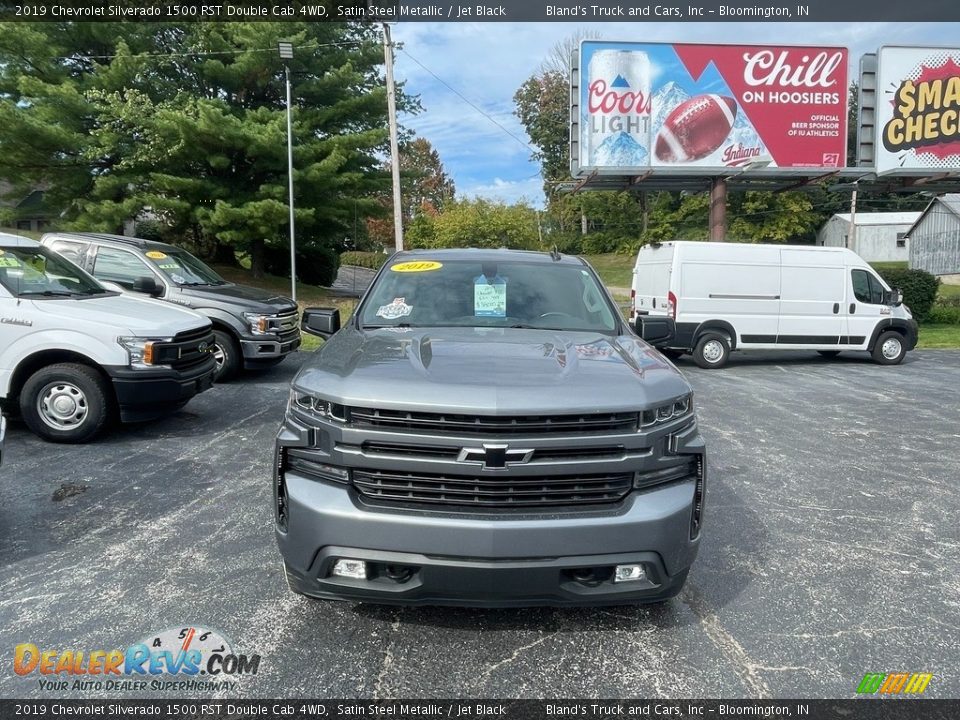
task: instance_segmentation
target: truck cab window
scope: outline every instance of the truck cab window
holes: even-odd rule
[[[101,246],[97,251],[93,274],[99,279],[114,282],[131,290],[136,279],[143,277],[156,277],[143,260],[131,253]]]

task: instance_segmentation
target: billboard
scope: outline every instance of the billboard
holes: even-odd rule
[[[877,174],[924,174],[938,171],[955,172],[960,168],[960,49],[912,47],[881,47],[878,53],[877,81],[875,158]]]
[[[580,172],[638,174],[651,169],[695,170],[704,174],[720,174],[736,168],[774,167],[789,168],[837,168],[845,166],[847,122],[848,65],[846,48],[821,47],[624,43],[626,42],[582,41],[579,53],[579,96],[575,119]]]

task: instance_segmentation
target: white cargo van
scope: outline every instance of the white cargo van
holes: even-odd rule
[[[123,421],[149,420],[181,406],[196,394],[210,388],[215,367],[212,327],[208,319],[190,310],[162,302],[123,295],[119,287],[112,289],[70,262],[31,239],[0,233],[0,404],[4,411],[18,411],[29,428],[46,440],[58,442],[84,442],[97,434],[114,413]]]
[[[891,290],[867,263],[849,249],[841,248],[710,242],[675,241],[647,245],[639,251],[633,275],[631,320],[641,333],[643,324],[665,326],[655,331],[648,327],[646,337],[660,337],[654,343],[670,356],[691,353],[696,363],[703,368],[721,368],[734,350],[765,349],[811,349],[831,358],[844,350],[868,351],[880,364],[898,364],[917,343],[917,325],[898,290]]]

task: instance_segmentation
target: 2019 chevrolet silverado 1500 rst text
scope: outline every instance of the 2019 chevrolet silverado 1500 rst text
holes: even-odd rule
[[[484,606],[614,604],[663,601],[680,591],[696,554],[702,526],[706,472],[704,444],[697,427],[690,385],[672,364],[628,328],[590,266],[575,257],[502,250],[447,250],[401,253],[390,258],[343,329],[336,310],[306,310],[304,329],[330,338],[294,379],[284,423],[277,438],[273,494],[277,537],[291,590],[314,597],[388,603],[480,605]]]
[[[147,421],[177,408],[212,385],[215,363],[212,351],[214,339],[209,320],[191,311],[161,302],[129,296],[102,284],[76,265],[29,239],[0,233],[0,403],[5,411],[18,411],[29,428],[44,439],[56,442],[84,442],[96,436],[115,412],[122,421]]]

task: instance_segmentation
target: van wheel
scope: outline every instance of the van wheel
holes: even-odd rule
[[[901,363],[905,356],[906,352],[904,341],[904,337],[899,333],[895,331],[888,331],[881,334],[877,340],[872,351],[872,356],[874,361],[880,364],[887,365],[893,365]]]
[[[240,368],[240,350],[235,340],[229,333],[219,330],[214,330],[215,341],[214,348],[214,355],[216,363],[214,382],[225,382],[235,377]]]
[[[91,439],[103,429],[109,415],[107,398],[108,388],[103,378],[96,370],[80,364],[64,363],[42,368],[34,373],[25,383],[20,394],[20,410],[23,420],[32,431],[43,439],[51,442],[72,443],[82,443]]]
[[[713,332],[707,332],[700,337],[693,352],[693,359],[699,367],[707,369],[721,368],[727,363],[730,353],[730,341],[725,335]]]
[[[840,351],[832,350],[821,350],[817,353],[825,358],[832,359],[837,357],[840,353]]]

